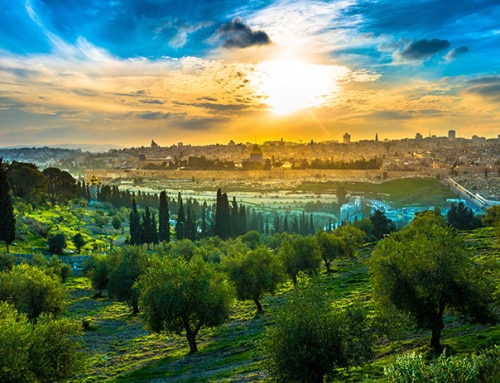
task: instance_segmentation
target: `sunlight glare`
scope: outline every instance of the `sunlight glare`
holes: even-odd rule
[[[263,97],[266,104],[270,106],[273,112],[278,115],[283,115],[292,113],[302,109],[324,106],[332,100],[339,88],[338,82],[349,73],[348,68],[334,65],[324,65],[312,64],[296,60],[282,60],[265,61],[256,65],[254,72],[249,77],[258,95]]]

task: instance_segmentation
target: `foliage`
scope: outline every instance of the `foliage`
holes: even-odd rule
[[[78,352],[79,346],[75,338],[78,333],[78,325],[67,319],[51,319],[44,315],[34,326],[29,322],[25,314],[21,314],[12,306],[5,302],[0,302],[0,381],[5,382],[60,382],[65,381],[79,371],[82,365],[82,355]]]
[[[463,315],[465,319],[475,322],[486,323],[494,321],[495,317],[492,308],[494,285],[481,274],[481,268],[468,256],[462,237],[456,235],[455,231],[446,225],[443,217],[432,212],[427,212],[416,217],[409,226],[399,233],[394,233],[379,243],[373,252],[369,265],[372,272],[372,280],[375,297],[378,301],[387,306],[392,304],[399,309],[410,314],[420,328],[432,330],[431,346],[436,353],[441,349],[440,341],[441,331],[444,327],[443,318],[445,309],[453,310]]]
[[[62,262],[62,261],[58,256],[54,255],[48,258],[41,254],[35,254],[33,257],[33,262],[35,266],[42,270],[48,275],[57,278],[64,283],[71,274],[72,271],[70,266]]]
[[[164,241],[168,243],[170,240],[170,225],[169,218],[170,220],[169,212],[168,199],[165,191],[160,192],[159,200],[158,221],[159,225],[158,234],[158,238],[160,242]]]
[[[109,280],[110,266],[109,262],[106,256],[98,254],[91,254],[93,255],[84,262],[84,273],[91,281],[92,288],[98,291],[97,296],[102,295],[102,291],[107,288]]]
[[[80,325],[66,318],[60,319],[52,319],[43,315],[34,327],[32,332],[33,342],[29,350],[29,361],[30,369],[40,382],[62,382],[75,375],[83,366],[83,356],[79,351],[79,345],[75,337],[79,334]]]
[[[49,314],[55,316],[62,312],[65,300],[66,293],[58,278],[48,275],[37,267],[26,264],[16,265],[11,271],[0,273],[0,300],[9,302],[19,311],[26,314],[29,320],[34,321],[43,313]]]
[[[486,214],[483,218],[482,221],[483,225],[488,226],[496,226],[500,220],[500,205],[495,205],[486,210]]]
[[[331,263],[336,259],[340,258],[344,244],[341,238],[332,234],[322,231],[316,232],[315,238],[320,250],[327,272],[331,272]]]
[[[66,238],[64,234],[65,233],[58,233],[48,239],[48,244],[49,248],[48,249],[49,253],[54,254],[59,254],[59,255],[63,254],[63,250],[67,247]]]
[[[230,279],[235,285],[238,299],[243,300],[250,299],[254,301],[257,307],[258,313],[262,313],[263,311],[260,299],[265,292],[274,293],[275,289],[284,279],[283,267],[278,258],[274,255],[265,247],[261,245],[255,249],[233,258],[227,256],[225,265]]]
[[[23,198],[31,203],[41,203],[46,195],[48,188],[48,179],[34,164],[12,161],[7,168],[8,181],[15,196]]]
[[[470,357],[448,356],[444,353],[437,358],[433,363],[426,363],[422,354],[411,353],[397,357],[396,362],[386,367],[384,371],[388,383],[425,383],[429,382],[442,383],[453,383],[457,382],[464,383],[489,382],[497,381],[500,376],[500,368],[498,363],[500,360],[500,348],[498,346]]]
[[[25,315],[19,315],[16,309],[10,304],[6,302],[0,301],[0,381],[5,382],[30,382],[32,379],[32,374],[28,366],[29,356],[28,352],[30,347],[31,330],[32,326],[28,321]]]
[[[77,197],[77,187],[75,179],[66,171],[53,167],[48,167],[41,172],[47,177],[48,181],[47,193],[52,204],[55,205],[57,201],[57,203],[62,204],[67,202]]]
[[[7,179],[7,174],[1,159],[0,157],[0,240],[6,244],[6,251],[9,252],[9,245],[14,241],[16,232],[16,221],[14,216],[14,212],[12,200],[10,193],[10,188]]]
[[[139,311],[138,301],[139,297],[139,293],[135,283],[145,271],[149,263],[149,258],[147,252],[140,247],[129,247],[124,248],[120,251],[115,251],[108,256],[109,270],[107,288],[110,296],[121,301],[126,301],[130,303],[133,310],[133,314],[137,314]]]
[[[262,236],[258,231],[254,230],[251,230],[238,237],[241,241],[247,245],[250,249],[255,249],[259,246],[263,244],[263,241]]]
[[[467,208],[463,202],[459,202],[458,204],[452,203],[451,207],[447,214],[447,220],[450,225],[459,230],[468,230],[473,228],[474,226],[473,220],[474,216],[472,210]]]
[[[325,376],[331,377],[336,367],[344,367],[360,364],[371,357],[372,341],[366,314],[361,308],[355,306],[342,310],[334,309],[328,300],[326,292],[316,283],[312,283],[306,286],[300,286],[289,293],[287,301],[281,309],[277,312],[274,326],[267,329],[266,333],[268,340],[266,344],[266,350],[269,357],[269,369],[276,382],[323,382]]]
[[[0,272],[6,271],[10,271],[14,267],[16,259],[14,255],[12,254],[6,253],[2,253],[4,254],[0,254]]]
[[[82,252],[81,251],[81,248],[85,246],[86,242],[82,234],[80,233],[78,233],[73,236],[72,240],[76,248],[78,253]]]
[[[234,291],[227,281],[225,275],[217,271],[213,265],[206,263],[200,256],[194,256],[189,262],[182,258],[171,258],[167,257],[156,260],[152,266],[140,280],[141,300],[144,315],[148,324],[152,330],[159,332],[164,331],[177,333],[185,331],[191,354],[197,351],[196,337],[202,327],[214,327],[220,325],[228,318]]]
[[[382,239],[386,235],[397,230],[392,220],[388,219],[383,211],[379,210],[375,210],[370,216],[370,220],[373,225],[373,235],[378,239]]]
[[[294,284],[298,282],[297,278],[300,272],[303,272],[310,275],[316,274],[319,269],[321,261],[321,254],[318,246],[313,237],[306,237],[298,235],[292,235],[281,243],[278,253],[279,258],[282,260],[286,274],[291,278]]]

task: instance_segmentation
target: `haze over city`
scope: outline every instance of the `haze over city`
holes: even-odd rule
[[[266,140],[341,140],[344,133],[349,132],[353,140],[374,139],[376,132],[380,140],[414,137],[416,133],[445,136],[451,128],[461,137],[498,137],[500,121],[500,28],[500,6],[496,0],[460,1],[367,1],[363,0],[319,1],[264,0],[260,1],[57,1],[3,1],[0,17],[0,146],[104,143],[125,146],[149,145],[152,137],[163,146],[182,141],[196,144],[235,141],[262,142]]]

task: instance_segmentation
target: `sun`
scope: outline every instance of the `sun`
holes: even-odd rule
[[[257,95],[261,96],[274,113],[278,115],[286,115],[304,109],[323,106],[333,99],[339,88],[338,81],[347,75],[348,68],[334,65],[325,65],[313,64],[293,59],[280,59],[278,60],[266,61],[256,64],[253,73],[249,76],[251,83],[254,87]]]

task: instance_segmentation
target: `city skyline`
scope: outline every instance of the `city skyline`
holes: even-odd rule
[[[500,132],[500,57],[497,53],[500,45],[500,5],[495,1],[369,1],[365,0],[317,1],[264,0],[260,1],[107,1],[55,2],[28,0],[7,3],[0,12],[0,146],[73,143],[130,146],[148,145],[152,139],[165,146],[181,141],[197,144],[277,140],[283,137],[288,140],[340,141],[347,131],[354,141],[374,138],[377,133],[380,140],[414,137],[416,133],[446,136],[449,130],[455,130],[458,137],[482,136],[496,138]]]

